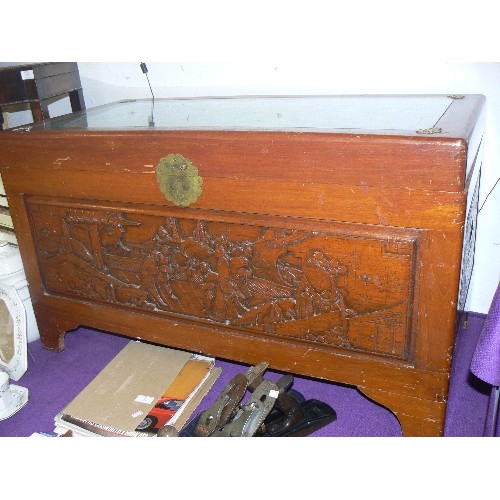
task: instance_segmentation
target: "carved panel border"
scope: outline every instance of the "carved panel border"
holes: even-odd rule
[[[170,315],[192,321],[210,323],[249,333],[403,359],[411,359],[416,260],[420,232],[415,230],[282,217],[229,213],[192,209],[160,208],[146,205],[112,204],[38,197],[29,197],[27,201],[43,282],[48,293],[138,310]]]

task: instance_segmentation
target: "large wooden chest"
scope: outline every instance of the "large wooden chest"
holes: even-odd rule
[[[343,96],[219,98],[123,101],[0,134],[0,165],[43,345],[61,351],[65,332],[81,325],[250,364],[266,361],[279,370],[355,385],[366,395],[396,413],[405,435],[443,435],[457,308],[463,306],[472,267],[483,126],[484,96]]]

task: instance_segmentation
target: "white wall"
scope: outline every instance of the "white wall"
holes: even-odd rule
[[[180,96],[263,94],[406,94],[433,93],[456,94],[476,93],[485,95],[487,99],[486,134],[480,197],[480,207],[500,176],[500,63],[400,63],[355,63],[339,62],[320,64],[316,62],[295,64],[290,63],[280,64],[265,63],[147,62],[149,80],[156,98]],[[496,186],[479,213],[475,264],[466,309],[481,313],[487,313],[500,276],[500,185]],[[79,67],[87,108],[126,98],[149,98],[151,94],[146,76],[142,73],[139,62],[80,62]]]

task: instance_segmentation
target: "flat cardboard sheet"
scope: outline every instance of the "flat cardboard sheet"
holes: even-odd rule
[[[137,426],[143,419],[172,382],[182,368],[191,357],[191,353],[134,341],[130,341],[118,354],[80,394],[64,409],[63,413],[111,427],[130,431],[134,431]]]

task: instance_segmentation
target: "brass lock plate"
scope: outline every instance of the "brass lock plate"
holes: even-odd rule
[[[203,180],[198,174],[198,170],[191,161],[180,154],[171,154],[161,159],[156,168],[158,184],[161,192],[165,195],[166,199],[178,206],[188,206],[196,201],[202,193],[202,186]]]

